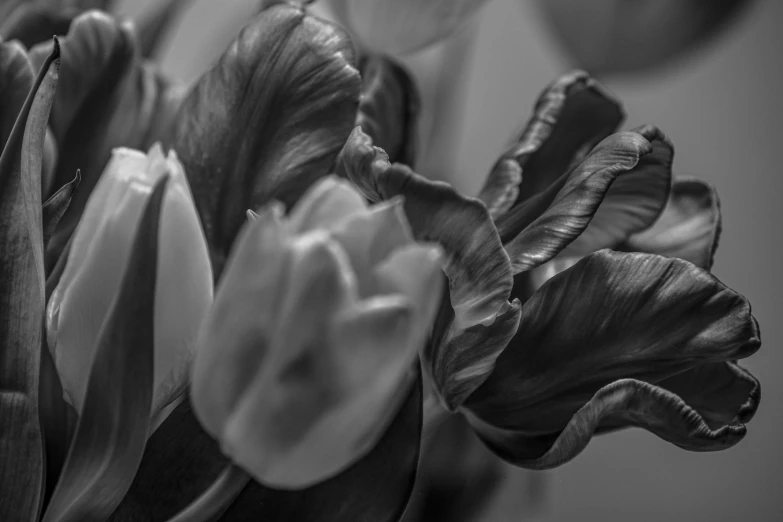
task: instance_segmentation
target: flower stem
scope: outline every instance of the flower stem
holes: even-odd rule
[[[232,463],[227,466],[211,486],[198,498],[176,515],[167,522],[206,522],[215,519],[226,510],[250,480],[250,476],[244,471]]]

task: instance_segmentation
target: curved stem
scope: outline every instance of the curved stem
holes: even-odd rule
[[[250,480],[250,476],[231,462],[223,471],[211,486],[199,497],[178,514],[168,520],[168,522],[206,522],[217,518],[235,499]]]

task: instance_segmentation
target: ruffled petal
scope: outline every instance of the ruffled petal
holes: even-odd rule
[[[696,367],[747,357],[760,347],[758,327],[745,298],[727,288],[710,274],[685,261],[646,254],[626,254],[603,250],[586,257],[574,266],[551,279],[523,306],[518,334],[498,358],[494,371],[482,386],[462,406],[487,424],[531,438],[552,439],[566,427],[570,419],[604,386],[621,379],[634,379],[664,386],[664,380]]]
[[[675,394],[653,384],[633,379],[623,379],[603,387],[577,411],[560,432],[552,435],[531,436],[518,432],[494,428],[474,418],[470,421],[484,442],[501,458],[515,465],[531,469],[549,469],[562,465],[577,456],[588,444],[592,436],[607,419],[623,419],[625,425],[644,428],[671,443],[689,451],[717,451],[729,448],[739,442],[746,435],[746,426],[740,422],[727,423],[713,428],[703,416]]]
[[[385,155],[372,146],[372,140],[357,127],[346,144],[342,156],[342,172],[372,201],[388,200],[403,195],[405,212],[416,241],[439,243],[443,248],[446,256],[444,270],[449,280],[450,301],[454,311],[453,331],[460,331],[478,324],[490,324],[507,305],[512,286],[511,269],[508,257],[502,246],[486,207],[478,200],[462,196],[446,183],[428,180],[403,165],[389,165]]]
[[[575,168],[543,192],[534,196],[501,217],[497,222],[498,230],[511,260],[514,273],[525,271],[549,261],[579,236],[587,228],[616,179],[624,174],[633,174],[637,166],[644,171],[646,165],[641,159],[654,150],[651,144],[642,134],[634,132],[621,132],[613,135],[603,141]]]
[[[573,71],[559,78],[544,90],[536,103],[533,115],[516,144],[504,153],[493,168],[485,185],[479,195],[494,215],[500,215],[516,204],[524,201],[544,190],[556,181],[599,142],[611,134],[621,123],[624,116],[620,103],[596,81],[583,71]],[[522,177],[513,174],[518,169]],[[515,169],[509,162],[518,164]]]
[[[648,229],[633,235],[622,245],[618,249],[651,253],[684,259],[708,270],[712,267],[715,252],[718,245],[721,229],[720,203],[715,189],[706,182],[696,179],[679,179],[674,182],[667,206],[657,222]]]

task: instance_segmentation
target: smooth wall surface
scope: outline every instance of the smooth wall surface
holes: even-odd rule
[[[645,432],[632,430],[595,439],[578,459],[547,475],[549,512],[547,519],[560,522],[583,521],[733,521],[775,522],[783,519],[783,354],[778,350],[783,338],[783,276],[781,270],[783,231],[783,167],[781,163],[783,148],[783,1],[759,0],[724,38],[674,67],[631,82],[605,78],[605,83],[625,101],[629,127],[648,122],[659,125],[676,143],[676,174],[702,177],[717,186],[722,200],[724,228],[714,273],[728,285],[749,297],[761,326],[763,347],[746,365],[762,380],[762,405],[741,445],[722,453],[702,454],[687,453]],[[526,0],[492,0],[478,22],[478,44],[468,77],[463,132],[451,149],[456,158],[448,176],[462,191],[476,192],[491,164],[526,118],[541,88],[570,67]],[[258,0],[199,0],[183,20],[164,58],[166,69],[184,79],[193,79],[219,55],[256,5]],[[137,12],[154,0],[124,0],[120,3],[127,13]],[[513,521],[525,519],[509,516],[488,521]],[[518,486],[522,487],[528,475],[520,471]],[[511,483],[507,492],[513,497],[515,485]]]

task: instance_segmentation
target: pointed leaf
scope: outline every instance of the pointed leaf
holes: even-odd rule
[[[413,78],[402,65],[385,56],[373,55],[363,59],[360,64],[362,80],[361,100],[356,125],[361,126],[363,131],[371,137],[375,145],[383,149],[389,156],[391,162],[398,162],[413,166],[416,158],[417,146],[417,126],[420,109],[419,94]]]
[[[417,378],[401,408],[377,446],[367,455],[342,473],[310,488],[299,491],[282,491],[265,487],[255,482],[249,484],[220,520],[285,520],[329,522],[349,520],[373,522],[396,521],[400,518],[413,488],[419,452],[422,391],[421,379]],[[186,506],[209,486],[227,463],[218,446],[202,429],[190,410],[190,400],[185,400],[150,438],[140,470],[128,495],[111,518],[111,522],[128,522],[140,520],[165,521]]]
[[[46,246],[48,242],[55,230],[59,222],[69,205],[74,192],[78,187],[81,181],[81,176],[78,170],[73,180],[63,186],[43,204],[43,223],[44,245]]]
[[[544,90],[536,103],[533,114],[517,143],[498,160],[479,196],[491,210],[499,207],[506,210],[545,190],[567,172],[574,163],[581,160],[594,146],[613,132],[623,120],[624,116],[620,102],[596,81],[583,71],[573,71],[559,78]],[[512,168],[508,162],[516,163],[521,171],[521,178],[507,175]],[[505,212],[497,211],[497,216]]]
[[[681,179],[674,182],[668,204],[663,213],[654,225],[648,229],[633,235],[618,250],[645,252],[685,259],[705,269],[711,269],[721,230],[720,203],[715,189],[707,183],[697,179]]]
[[[276,199],[290,207],[314,181],[330,173],[337,156],[355,122],[360,86],[359,75],[353,64],[353,48],[347,36],[336,26],[307,14],[302,9],[286,5],[277,5],[262,11],[243,30],[215,67],[201,78],[188,96],[178,115],[170,146],[177,151],[185,167],[213,258],[213,265],[217,277],[239,229],[244,224],[246,210]]]
[[[44,517],[44,522],[65,521],[103,521],[112,513],[126,493],[140,464],[149,428],[153,391],[154,342],[153,327],[158,254],[158,232],[163,198],[168,177],[157,183],[147,204],[135,235],[132,253],[124,272],[123,281],[102,328],[89,374],[84,404],[61,476]]]
[[[71,181],[78,169],[83,177],[79,189],[75,192],[47,248],[46,270],[50,272],[79,221],[87,201],[114,148],[121,146],[145,150],[165,133],[181,100],[181,94],[152,67],[142,62],[136,50],[135,38],[130,27],[122,25],[104,13],[91,11],[76,18],[62,44],[62,81],[58,87],[51,125],[59,150],[59,158],[53,186],[59,188]],[[49,48],[42,44],[30,51],[34,64]]]
[[[41,368],[40,353],[43,342],[44,286],[43,243],[41,207],[41,168],[46,126],[58,78],[59,48],[55,41],[53,52],[44,63],[36,81],[22,107],[0,158],[0,291],[0,406],[0,520],[34,520],[38,517],[44,478],[43,440],[38,415],[39,373]],[[25,81],[22,75],[12,79]]]
[[[601,419],[611,416],[624,419],[627,423],[644,427],[685,448],[705,450],[722,449],[737,442],[745,432],[741,422],[744,400],[734,404],[738,418],[712,430],[703,417],[682,401],[693,397],[692,392],[679,397],[664,389],[669,378],[694,368],[750,356],[760,345],[758,327],[746,300],[703,270],[685,261],[646,254],[625,254],[604,250],[587,256],[571,268],[552,278],[524,305],[518,333],[498,359],[492,375],[463,405],[472,415],[471,420],[500,456],[525,467],[552,467],[574,457],[586,445]],[[704,395],[721,400],[720,392]],[[702,378],[704,391],[711,385]]]

